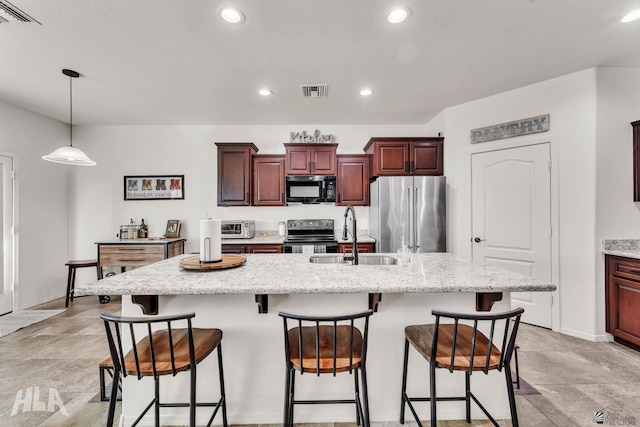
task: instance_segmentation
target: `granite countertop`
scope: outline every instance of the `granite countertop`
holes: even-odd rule
[[[207,294],[302,294],[365,293],[412,293],[427,292],[448,293],[471,292],[552,291],[557,288],[554,284],[536,280],[495,267],[477,265],[470,260],[447,253],[431,253],[427,254],[414,254],[408,267],[392,265],[313,264],[309,262],[309,254],[246,254],[246,264],[235,268],[209,271],[184,270],[179,267],[179,260],[195,255],[182,255],[112,276],[94,283],[76,285],[75,291],[76,295],[184,295]],[[375,254],[362,254],[362,258]]]
[[[100,241],[94,243],[104,245],[110,245],[133,244],[167,244],[172,243],[178,241],[186,241],[186,238],[181,237],[177,238],[153,237],[148,238],[121,239],[119,239]]]
[[[608,255],[612,255],[630,258],[640,259],[640,239],[609,239],[607,240],[603,240],[602,247],[602,253]]]

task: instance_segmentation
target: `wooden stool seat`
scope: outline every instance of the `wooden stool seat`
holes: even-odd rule
[[[174,371],[172,370],[171,349],[168,331],[162,330],[153,333],[151,337],[155,354],[155,370],[157,375],[171,375]],[[145,339],[137,344],[138,367],[132,350],[127,353],[124,360],[127,374],[132,375],[137,375],[139,369],[140,376],[153,376],[154,372],[149,341]],[[207,357],[220,343],[223,335],[221,329],[204,329],[192,328],[195,351],[195,363],[199,363]],[[189,338],[187,329],[172,329],[173,359],[175,373],[190,370]]]
[[[436,310],[431,311],[435,318],[435,324],[406,326],[405,331],[404,360],[401,393],[400,423],[404,424],[405,406],[409,407],[419,427],[423,427],[412,402],[430,402],[430,422],[432,427],[437,426],[437,401],[465,401],[466,423],[471,423],[471,402],[474,401],[494,426],[499,427],[496,421],[482,404],[471,390],[471,374],[477,370],[487,375],[492,370],[504,371],[512,425],[518,427],[518,422],[511,370],[511,358],[514,352],[516,337],[523,309],[518,308],[507,312],[491,314],[473,314],[455,313]],[[407,393],[408,363],[410,344],[429,364],[430,393],[428,397],[410,397]],[[444,368],[450,372],[463,371],[465,375],[465,396],[456,396],[438,397],[436,391],[436,372],[437,368]],[[484,331],[489,331],[487,336],[479,329],[482,324]],[[443,318],[454,323],[442,323]]]
[[[294,427],[294,406],[300,404],[356,404],[356,424],[370,427],[370,420],[366,374],[366,355],[369,317],[373,314],[372,309],[364,312],[337,316],[307,316],[280,312],[279,315],[283,318],[287,371],[285,387],[285,400],[283,420],[283,427]],[[296,370],[301,374],[312,373],[318,375],[344,373],[354,374],[354,399],[328,399],[300,400],[295,398],[295,386]],[[289,330],[288,321],[295,325]]]
[[[95,267],[98,274],[98,278],[100,277],[98,263],[97,259],[93,259],[89,260],[70,260],[64,265],[68,266],[68,274],[67,287],[65,299],[65,307],[69,307],[69,301],[73,301],[74,297],[75,282],[76,268]]]
[[[436,367],[464,371],[469,371],[471,358],[470,353],[472,343],[474,328],[463,324],[458,325],[455,352],[452,353],[453,343],[453,336],[455,329],[453,324],[439,325],[438,342],[437,347],[438,351],[435,361]],[[417,325],[405,327],[406,338],[423,357],[428,360],[431,356],[435,325]],[[501,361],[501,352],[495,345],[491,344],[491,354],[487,365],[487,358],[488,340],[486,336],[479,333],[476,339],[472,371],[485,370],[485,366],[490,370],[497,369]],[[450,357],[454,354],[453,363]]]
[[[104,322],[111,356],[110,361],[106,360],[101,363],[101,369],[113,368],[113,380],[106,426],[111,427],[114,421],[118,390],[123,379],[129,375],[141,380],[145,377],[152,377],[155,385],[154,397],[133,424],[134,426],[154,407],[155,426],[160,425],[160,408],[185,407],[189,409],[189,427],[196,427],[196,407],[214,408],[207,425],[211,425],[219,410],[222,412],[222,426],[227,427],[227,417],[221,345],[222,335],[221,329],[207,329],[193,328],[192,323],[195,313],[180,315],[133,317],[123,317],[106,314],[100,315]],[[218,369],[218,378],[220,389],[220,398],[215,402],[196,402],[197,365],[213,352],[217,349]],[[190,375],[189,390],[183,394],[188,396],[188,402],[163,402],[160,397],[160,377],[168,375],[174,376],[185,371]],[[125,342],[133,342],[133,347],[129,349]]]

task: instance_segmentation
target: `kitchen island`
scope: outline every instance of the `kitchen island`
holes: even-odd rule
[[[179,261],[192,255],[179,256],[75,288],[78,295],[123,295],[122,310],[126,316],[142,315],[141,308],[132,302],[132,295],[157,296],[157,311],[162,314],[195,312],[194,327],[219,327],[224,330],[223,348],[229,417],[231,424],[281,423],[282,418],[285,370],[282,323],[277,311],[312,314],[333,314],[359,311],[370,307],[372,294],[381,294],[383,299],[371,320],[368,365],[369,392],[372,421],[398,421],[399,411],[404,326],[432,322],[431,309],[471,312],[476,309],[477,294],[493,295],[495,302],[492,311],[504,311],[510,308],[510,291],[552,291],[556,286],[493,267],[485,267],[448,253],[415,254],[409,266],[385,265],[312,264],[308,254],[269,255],[265,254],[249,254],[244,265],[226,270],[194,271],[180,269]],[[352,381],[347,375],[317,377],[305,374],[296,384],[298,396],[351,396]],[[473,385],[484,398],[483,403],[498,418],[509,418],[503,374],[492,372],[489,376],[475,375]],[[309,405],[296,408],[296,422],[354,422],[354,409],[347,404],[330,407]],[[139,383],[128,377],[124,382],[123,416],[128,426],[144,405],[153,388],[152,381]],[[420,392],[427,389],[427,368],[425,362],[414,353],[410,358],[411,372],[425,372],[411,380],[407,390]],[[464,417],[464,405],[460,403],[444,403],[438,407],[441,419],[460,419]],[[464,381],[452,381],[449,373],[440,380],[439,390],[443,395],[461,392]],[[170,396],[174,390],[186,390],[188,380],[180,376],[163,381],[163,390]],[[176,424],[185,423],[187,412],[166,410],[161,413],[163,423]],[[208,358],[199,370],[199,378],[215,378],[215,358]],[[260,313],[255,307],[253,295],[269,295],[269,313]],[[202,395],[215,396],[216,382],[200,381]],[[428,419],[428,406],[423,403],[421,414]],[[473,407],[472,416],[481,417],[480,413]],[[202,422],[206,414],[198,412]],[[480,388],[492,391],[483,394]],[[174,392],[177,397],[185,394]]]

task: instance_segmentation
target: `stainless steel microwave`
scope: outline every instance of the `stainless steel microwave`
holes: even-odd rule
[[[221,237],[224,239],[232,238],[243,239],[247,239],[255,237],[255,221],[249,220],[221,220]]]
[[[331,203],[335,203],[336,199],[336,176],[317,176],[286,176],[286,199],[287,203],[301,203],[308,204]]]

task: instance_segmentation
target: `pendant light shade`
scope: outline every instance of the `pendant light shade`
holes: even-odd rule
[[[41,157],[44,160],[62,164],[84,166],[92,166],[96,165],[96,162],[92,161],[86,154],[79,149],[73,146],[72,141],[72,134],[73,130],[72,123],[72,80],[79,77],[79,73],[75,71],[63,68],[62,73],[70,78],[70,118],[69,122],[70,130],[70,142],[69,146],[60,147],[50,154]]]

